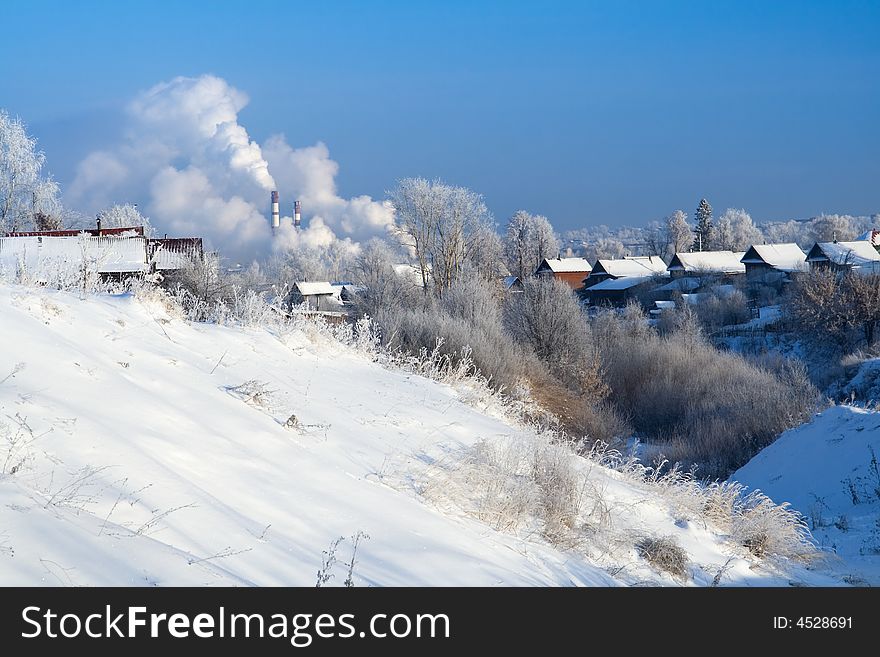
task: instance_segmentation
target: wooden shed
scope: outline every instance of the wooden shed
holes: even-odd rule
[[[325,311],[341,311],[341,302],[337,297],[337,290],[327,281],[315,282],[295,282],[290,298],[291,305],[305,304],[306,310]]]

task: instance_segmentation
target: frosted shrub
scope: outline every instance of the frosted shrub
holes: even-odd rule
[[[436,502],[450,501],[498,530],[515,532],[534,529],[556,546],[571,548],[581,543],[594,518],[590,511],[604,506],[588,479],[588,470],[567,445],[548,438],[518,437],[501,441],[480,441],[454,459],[436,465],[423,494]]]
[[[431,306],[426,309],[396,309],[380,313],[377,318],[386,346],[413,355],[419,355],[423,350],[445,357],[445,362],[450,366],[458,366],[462,359],[462,355],[467,352],[473,368],[489,381],[493,388],[510,390],[516,387],[523,374],[523,360],[520,349],[502,330],[500,324],[483,323],[475,324],[460,316],[453,316],[441,307]]]
[[[635,547],[640,556],[657,569],[668,573],[678,578],[683,579],[687,577],[688,559],[687,554],[683,548],[679,546],[672,536],[663,537],[646,537],[637,542]]]
[[[770,371],[749,363],[735,353],[721,352],[697,337],[679,333],[663,338],[650,330],[631,331],[621,320],[605,316],[595,328],[607,380],[611,388],[609,399],[621,414],[630,419],[637,434],[660,448],[671,461],[681,461],[688,465],[698,465],[703,476],[724,477],[778,437],[780,433],[807,420],[817,407],[818,393],[809,383],[802,369],[787,366]]]
[[[803,516],[789,509],[787,503],[778,505],[760,491],[754,491],[739,499],[732,518],[731,534],[736,541],[757,557],[780,557],[806,559],[816,554],[809,530]]]
[[[525,281],[523,293],[508,296],[504,308],[504,326],[516,343],[530,347],[538,358],[545,363],[554,377],[564,384],[582,391],[591,390],[599,384],[601,378],[598,372],[598,359],[592,340],[590,327],[579,305],[568,286],[553,279],[533,278]]]

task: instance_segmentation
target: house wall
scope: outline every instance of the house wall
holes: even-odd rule
[[[565,283],[574,290],[583,287],[583,279],[586,278],[589,272],[562,272],[553,274],[554,278]]]
[[[761,278],[773,270],[773,267],[765,263],[744,263],[746,270],[746,276],[749,281],[757,278]]]

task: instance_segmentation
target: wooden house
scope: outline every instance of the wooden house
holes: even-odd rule
[[[664,275],[666,270],[666,263],[658,256],[627,256],[621,259],[599,259],[589,274],[583,282],[586,289],[604,281],[624,278],[645,277]]]
[[[857,241],[816,243],[807,254],[806,260],[812,268],[830,268],[835,271],[846,271],[865,268],[870,269],[876,268],[880,262],[880,255],[870,241],[863,240]]]
[[[652,286],[656,285],[657,275],[645,275],[616,278],[608,278],[583,289],[580,293],[582,298],[591,306],[603,306],[622,307],[627,305],[632,300],[638,299],[641,294],[647,292]]]
[[[586,259],[573,257],[571,258],[544,258],[535,272],[535,276],[548,276],[564,282],[573,289],[577,289],[581,287],[584,279],[588,276],[591,271],[591,267]]]
[[[741,261],[745,267],[746,277],[750,283],[774,284],[788,279],[790,274],[804,270],[806,266],[806,255],[797,244],[791,243],[769,244],[752,245],[745,253]]]
[[[290,297],[291,305],[305,304],[306,310],[321,311],[342,311],[342,303],[338,296],[338,291],[327,281],[315,282],[303,282],[295,282]]]
[[[517,276],[506,276],[501,278],[501,285],[505,293],[520,293],[524,291],[522,280]]]
[[[727,278],[741,274],[745,274],[745,266],[740,260],[745,256],[745,252],[720,251],[704,251],[698,252],[675,253],[667,269],[673,278],[688,276],[704,279],[708,277],[719,279]]]

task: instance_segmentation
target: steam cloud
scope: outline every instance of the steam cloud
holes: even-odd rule
[[[356,250],[358,241],[386,233],[394,221],[391,206],[363,195],[346,200],[338,195],[335,180],[339,167],[323,143],[293,149],[281,134],[272,136],[261,147],[238,121],[238,113],[248,104],[248,97],[221,78],[207,74],[197,78],[179,77],[159,84],[138,95],[128,106],[124,139],[111,149],[92,152],[81,161],[67,195],[70,204],[94,212],[115,202],[138,201],[159,231],[181,236],[204,236],[212,247],[235,259],[246,259],[300,246],[325,247],[335,244]],[[269,191],[278,189],[287,208],[295,198],[303,201],[304,227],[295,231],[291,217],[283,217],[281,227],[273,240],[267,215]]]

